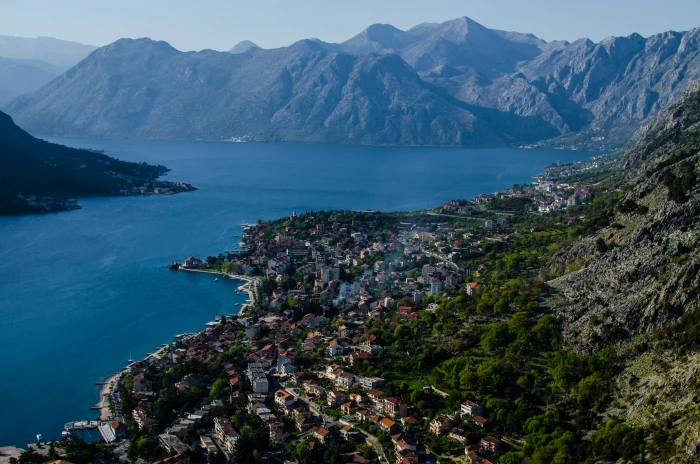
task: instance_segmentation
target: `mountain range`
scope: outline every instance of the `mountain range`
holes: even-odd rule
[[[97,50],[67,72],[35,92],[19,97],[4,107],[28,131],[42,135],[224,140],[228,139],[369,144],[484,146],[534,144],[602,148],[618,146],[626,142],[641,124],[679,96],[688,83],[700,77],[700,28],[685,32],[668,32],[644,38],[637,34],[626,37],[611,37],[596,43],[589,40],[546,42],[530,34],[492,30],[466,17],[438,24],[422,24],[405,31],[378,23],[343,43],[333,44],[310,38],[279,49],[262,49],[248,41],[237,45],[229,52],[181,52],[164,43],[146,39],[123,39]]]
[[[18,96],[38,89],[76,64],[98,47],[46,37],[30,38],[24,38],[8,36],[0,36],[0,104],[6,103]]]

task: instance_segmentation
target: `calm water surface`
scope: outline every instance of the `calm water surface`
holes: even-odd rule
[[[470,197],[528,181],[548,163],[588,159],[593,153],[545,150],[352,147],[309,145],[92,139],[50,139],[70,146],[103,149],[110,155],[127,160],[164,164],[172,169],[167,178],[193,183],[199,191],[171,196],[82,199],[83,210],[49,215],[0,218],[0,445],[27,445],[40,432],[47,439],[59,438],[64,422],[97,417],[88,408],[98,401],[99,388],[92,385],[125,366],[130,355],[137,360],[180,333],[199,330],[219,312],[232,313],[247,296],[235,294],[236,282],[225,280],[215,283],[211,276],[169,271],[161,266],[193,255],[202,257],[236,247],[241,223],[287,215],[293,210],[364,209],[387,211],[422,209],[451,199]]]

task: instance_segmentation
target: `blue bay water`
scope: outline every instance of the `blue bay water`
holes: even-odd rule
[[[102,149],[119,159],[164,164],[173,170],[166,178],[193,183],[199,191],[169,196],[97,198],[81,199],[82,210],[57,214],[0,218],[0,418],[0,445],[27,445],[40,432],[46,439],[59,438],[64,422],[97,417],[88,407],[98,402],[99,387],[92,385],[124,367],[129,356],[139,359],[180,333],[199,330],[218,313],[232,313],[247,296],[234,294],[238,283],[224,279],[214,284],[212,276],[166,270],[163,265],[192,255],[202,257],[235,247],[243,223],[289,215],[292,210],[367,209],[390,211],[420,209],[529,181],[549,163],[588,159],[593,153],[526,149],[471,149],[343,146],[103,139],[50,139],[70,146]]]

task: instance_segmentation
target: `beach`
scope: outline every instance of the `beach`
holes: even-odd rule
[[[112,393],[117,386],[117,383],[123,373],[116,373],[107,380],[103,386],[101,390],[100,397],[100,402],[96,405],[100,407],[100,420],[107,420],[111,418],[112,414],[110,410],[110,401]]]

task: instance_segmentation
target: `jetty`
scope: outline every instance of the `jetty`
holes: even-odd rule
[[[95,429],[99,426],[99,422],[90,420],[85,420],[83,421],[75,421],[69,422],[64,425],[64,430],[68,432],[87,430]]]

